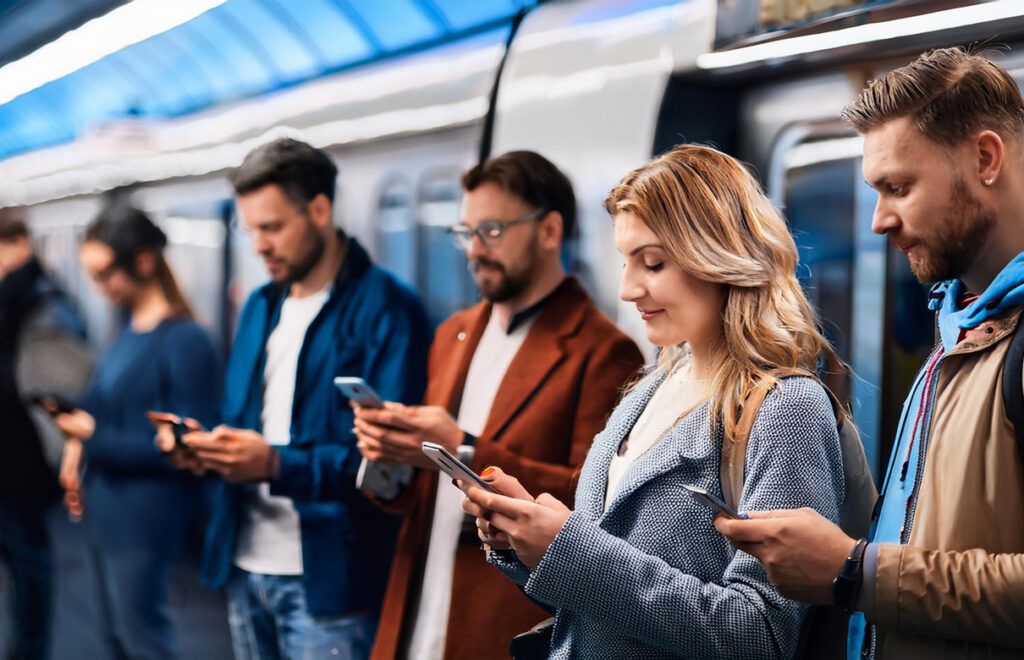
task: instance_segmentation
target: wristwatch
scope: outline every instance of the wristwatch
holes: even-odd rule
[[[854,612],[863,580],[863,558],[867,543],[866,538],[861,538],[855,545],[842,567],[838,575],[833,581],[833,590],[836,603],[843,613],[850,614]]]

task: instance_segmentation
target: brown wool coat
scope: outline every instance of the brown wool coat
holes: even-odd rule
[[[575,278],[569,277],[551,295],[508,369],[493,402],[486,426],[478,439],[473,469],[478,472],[493,464],[518,478],[531,493],[549,492],[570,506],[573,478],[591,444],[592,438],[602,429],[624,385],[642,365],[642,357],[634,343],[597,309]],[[466,527],[457,549],[444,658],[451,660],[505,658],[510,639],[549,616],[529,601],[514,584],[486,562],[473,528]],[[409,513],[400,534],[372,656],[372,660],[404,658],[417,607],[418,590],[423,574],[437,485],[437,472],[420,472],[398,506]],[[491,304],[481,303],[448,319],[437,330],[430,354],[426,404],[444,406],[453,416],[457,414],[470,361],[490,317]]]

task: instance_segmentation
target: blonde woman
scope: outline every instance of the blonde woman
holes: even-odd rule
[[[785,225],[751,175],[734,159],[710,148],[684,144],[629,174],[609,194],[605,206],[614,218],[615,244],[625,260],[619,297],[635,305],[646,324],[647,338],[662,349],[656,365],[626,394],[591,447],[579,480],[574,511],[545,493],[533,499],[512,476],[490,468],[484,475],[502,495],[466,486],[465,510],[474,515],[490,559],[533,598],[557,611],[550,658],[630,657],[635,658],[787,658],[793,654],[806,606],[779,596],[756,559],[734,549],[712,525],[712,513],[695,502],[683,486],[697,486],[721,497],[720,466],[722,446],[736,430],[745,397],[758,387],[774,386],[761,404],[749,435],[740,509],[759,510],[811,507],[835,521],[843,501],[843,472],[835,417],[826,392],[814,377],[791,376],[794,372],[815,373],[820,359],[836,365],[836,356],[817,329],[816,318],[795,277],[797,249]]]

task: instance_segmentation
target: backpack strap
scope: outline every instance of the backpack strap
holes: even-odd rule
[[[743,404],[740,416],[731,436],[723,438],[723,444],[720,462],[720,480],[725,501],[735,510],[738,506],[741,498],[744,480],[745,454],[753,424],[762,403],[770,388],[759,385],[752,390]]]
[[[1007,416],[1012,423],[1015,431],[1017,445],[1020,456],[1024,461],[1024,314],[1018,320],[1004,362],[1001,385],[1003,401]]]

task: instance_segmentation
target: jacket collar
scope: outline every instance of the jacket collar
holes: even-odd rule
[[[948,351],[947,355],[972,353],[984,350],[1013,332],[1020,321],[1024,309],[1017,308],[1009,312],[982,322],[976,327],[963,331],[963,336],[952,349]]]
[[[546,298],[534,324],[508,368],[491,405],[491,411],[481,436],[491,441],[496,440],[512,420],[564,358],[566,353],[565,340],[578,332],[590,303],[590,298],[574,276],[569,276]],[[458,341],[446,358],[459,367],[449,372],[441,390],[446,393],[443,404],[453,415],[457,414],[470,363],[489,320],[493,306],[490,302],[476,306],[461,317],[462,321],[456,329]]]
[[[674,423],[663,438],[635,460],[622,477],[616,494],[605,508],[609,467],[623,441],[629,434],[666,376],[665,371],[659,370],[650,374],[619,404],[606,429],[596,438],[587,460],[588,468],[582,472],[577,492],[581,497],[576,501],[577,508],[594,520],[602,518],[620,506],[635,492],[652,479],[676,469],[686,460],[692,460],[692,456],[685,456],[680,447],[691,446],[691,442],[676,442],[675,438],[691,438],[709,430],[700,428],[700,424],[707,424],[707,401],[686,415],[685,421]]]

